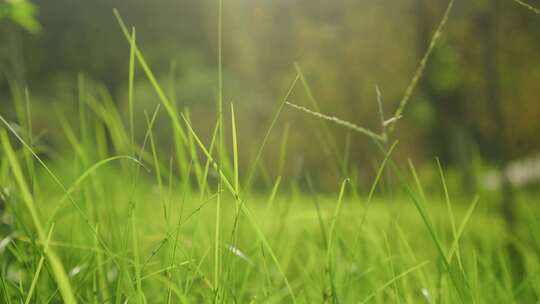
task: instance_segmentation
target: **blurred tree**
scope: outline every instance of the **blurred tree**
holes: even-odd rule
[[[19,27],[30,33],[35,34],[42,30],[40,25],[36,18],[37,12],[37,8],[34,4],[27,0],[12,0],[0,2],[0,43],[5,46],[0,52],[0,70],[8,80],[24,85],[25,81],[25,68],[24,59],[22,55],[22,39]]]
[[[266,129],[276,106],[294,76],[294,62],[298,62],[322,111],[376,130],[380,129],[374,87],[378,84],[383,94],[385,111],[390,114],[403,93],[429,40],[447,1],[408,0],[357,1],[353,0],[320,1],[298,0],[253,1],[232,0],[225,2],[223,57],[224,61],[225,101],[236,103],[242,159],[247,162],[256,150],[260,136]],[[89,79],[103,82],[119,105],[125,105],[129,47],[112,15],[112,8],[117,7],[128,25],[136,26],[138,44],[159,80],[177,100],[179,107],[189,106],[197,129],[207,136],[215,115],[214,109],[217,59],[217,6],[215,1],[170,1],[80,0],[32,1],[0,1],[1,74],[29,85],[35,107],[59,103],[66,109],[73,108],[76,92],[76,76],[80,71]],[[469,171],[472,151],[479,150],[482,157],[495,163],[503,152],[506,160],[526,155],[540,148],[540,140],[537,135],[540,130],[540,85],[540,18],[508,1],[500,12],[495,53],[487,53],[490,21],[483,17],[492,0],[458,1],[443,35],[431,57],[418,91],[411,100],[409,109],[401,120],[395,136],[402,140],[396,157],[429,160],[438,155],[463,174],[463,188],[473,185]],[[335,160],[350,156],[350,165],[369,181],[373,170],[370,165],[376,151],[364,137],[353,136],[347,141],[347,130],[332,126],[328,127],[338,149],[330,148],[327,136],[313,130],[321,127],[320,122],[295,111],[284,110],[281,122],[291,121],[287,150],[291,155],[286,159],[298,165],[284,165],[286,175],[309,168],[315,184],[320,183],[332,189],[341,172]],[[157,101],[143,74],[136,70],[136,113],[154,106]],[[279,123],[270,137],[264,163],[276,163],[279,157],[285,123]],[[290,101],[312,108],[310,99],[299,83]],[[7,81],[0,81],[0,98],[9,98]],[[492,59],[497,63],[498,75],[496,81],[487,67]],[[40,27],[29,21],[37,16],[43,31],[38,35],[29,34]],[[54,119],[43,117],[42,127],[47,128]],[[155,138],[166,141],[167,137],[164,131]],[[497,115],[493,106],[495,101],[501,106]],[[36,116],[45,111],[35,110]]]
[[[511,145],[507,131],[509,127],[505,105],[506,101],[503,91],[503,87],[501,59],[504,55],[501,51],[501,45],[506,39],[501,39],[501,4],[499,0],[494,0],[486,3],[479,9],[476,21],[481,44],[482,54],[481,65],[483,69],[486,114],[491,122],[491,127],[488,132],[481,133],[480,139],[483,144],[483,156],[493,162],[499,171],[502,179],[501,188],[501,210],[510,235],[516,235],[517,224],[516,219],[516,202],[511,183],[505,169],[517,149]],[[518,253],[518,249],[513,241],[507,241],[507,247],[512,264],[513,274],[519,282],[523,279],[524,269],[524,262]],[[510,136],[519,136],[517,133]],[[515,117],[511,119],[519,119]]]
[[[474,172],[472,166],[472,162],[474,151],[474,143],[472,136],[470,122],[467,116],[467,103],[465,87],[465,79],[462,71],[463,67],[462,56],[460,51],[447,33],[433,52],[430,61],[424,72],[423,79],[419,84],[420,94],[424,96],[419,101],[427,100],[433,109],[434,118],[429,126],[429,141],[434,143],[434,153],[443,159],[444,163],[456,165],[461,176],[461,184],[463,189],[469,193],[476,191]],[[433,30],[437,23],[436,15],[432,12],[442,12],[445,7],[431,1],[416,0],[418,49],[420,58],[428,47],[433,34]]]

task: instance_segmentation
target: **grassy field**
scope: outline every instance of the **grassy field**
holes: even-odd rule
[[[0,200],[2,211],[0,251],[0,298],[3,303],[316,303],[536,303],[540,296],[540,224],[535,216],[537,208],[529,205],[536,195],[519,192],[516,206],[519,224],[511,234],[499,210],[497,193],[471,197],[448,187],[443,169],[436,164],[433,169],[437,191],[424,191],[424,176],[419,176],[412,162],[401,164],[394,161],[392,153],[399,143],[390,141],[395,123],[401,116],[448,16],[452,2],[394,116],[385,118],[380,110],[383,132],[379,134],[344,121],[292,105],[321,119],[321,132],[327,136],[327,120],[369,136],[381,152],[374,180],[360,188],[357,180],[346,178],[335,180],[335,193],[323,193],[312,187],[309,181],[284,177],[272,177],[267,185],[255,185],[266,143],[276,124],[292,90],[298,86],[312,96],[300,68],[290,88],[276,106],[276,110],[248,168],[239,168],[236,118],[233,106],[223,101],[221,50],[218,57],[219,81],[214,132],[210,138],[201,138],[191,124],[189,112],[179,110],[159,83],[137,47],[135,31],[128,29],[117,15],[130,47],[128,82],[128,114],[122,115],[111,98],[91,91],[81,76],[79,80],[79,115],[73,122],[61,112],[57,112],[69,149],[58,153],[32,133],[32,104],[27,95],[21,94],[14,97],[16,124],[1,116],[0,143]],[[147,77],[160,101],[160,107],[148,113],[143,121],[134,119],[133,81],[136,67]],[[164,155],[154,137],[156,119],[168,119],[171,126],[170,137],[175,146],[173,159]],[[330,148],[336,143],[328,136],[327,141]],[[144,135],[142,141],[135,136],[136,132]]]
[[[80,174],[65,192],[43,169],[35,168],[31,179],[13,180],[11,173],[17,172],[24,162],[24,151],[19,150],[20,159],[2,158],[3,201],[5,206],[2,248],[2,296],[6,304],[32,300],[41,303],[67,301],[60,284],[65,283],[65,293],[71,293],[77,302],[146,302],[150,303],[205,302],[312,302],[497,303],[532,303],[538,298],[538,243],[534,241],[540,231],[530,209],[520,217],[527,229],[519,240],[507,234],[496,204],[485,199],[468,201],[461,197],[447,206],[443,194],[425,196],[412,177],[393,198],[379,195],[372,199],[368,193],[354,193],[346,183],[335,195],[309,194],[278,184],[270,193],[247,193],[238,200],[224,192],[218,196],[217,186],[208,184],[208,192],[202,195],[190,185],[179,185],[176,178],[153,179],[151,172],[129,173],[133,166],[125,160],[125,173],[120,164],[105,164]],[[505,249],[509,241],[518,246],[520,259],[525,265],[523,273],[517,273],[513,262],[517,256],[510,256]],[[10,154],[10,145],[3,134],[3,148]],[[52,252],[60,262],[57,266],[50,261]],[[31,218],[33,208],[39,209],[38,219]],[[34,193],[26,199],[25,191]],[[523,202],[531,200],[525,196]]]
[[[219,179],[209,176],[205,193],[167,173],[158,178],[150,163],[138,173],[136,163],[128,158],[114,158],[85,169],[80,158],[62,163],[50,170],[60,175],[53,177],[25,152],[24,147],[13,150],[4,130],[2,134],[3,157],[1,166],[3,191],[1,295],[4,303],[34,302],[43,303],[70,302],[117,303],[133,302],[162,303],[234,302],[275,303],[283,302],[404,303],[529,303],[538,300],[539,229],[534,210],[523,209],[520,216],[523,229],[518,236],[508,234],[494,197],[470,198],[460,195],[447,204],[441,182],[441,193],[426,195],[409,171],[402,184],[394,189],[393,196],[356,192],[348,182],[337,184],[335,195],[300,190],[293,184],[282,184],[277,180],[274,189],[244,192],[237,197],[219,189]],[[509,243],[516,246],[518,255],[511,255],[506,249]],[[532,197],[525,195],[519,201],[528,203]],[[515,265],[516,259],[524,265],[520,271]],[[55,179],[71,181],[61,186]]]

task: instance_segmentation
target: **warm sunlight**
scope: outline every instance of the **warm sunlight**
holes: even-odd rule
[[[217,0],[149,1],[0,0],[0,303],[489,303],[540,303],[540,204],[540,30],[540,3],[533,0],[458,1],[405,0],[401,1]]]

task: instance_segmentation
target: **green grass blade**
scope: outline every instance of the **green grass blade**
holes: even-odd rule
[[[135,151],[135,137],[134,114],[134,99],[133,95],[134,87],[135,60],[136,38],[136,34],[134,26],[132,29],[130,48],[129,66],[128,87],[128,114],[129,118],[130,138],[131,143],[132,155],[134,155]]]
[[[26,182],[20,166],[10,142],[5,128],[0,131],[0,142],[1,142],[10,165],[16,181],[21,191],[21,194],[32,219],[34,225],[38,234],[39,241],[45,242],[47,238],[36,210],[33,198]],[[64,302],[69,304],[76,303],[76,300],[68,277],[65,271],[61,261],[52,249],[46,252],[46,256],[51,268]]]
[[[435,228],[425,208],[406,181],[404,179],[399,168],[394,164],[393,168],[396,174],[406,191],[406,192],[413,202],[423,221],[436,247],[440,258],[443,263],[444,268],[447,272],[451,280],[451,282],[458,294],[460,302],[464,303],[469,296],[470,298],[470,294],[465,294],[468,290],[470,293],[470,288],[466,279],[461,272],[456,273],[452,268],[448,259],[447,259],[445,251],[441,242],[435,230]]]
[[[118,11],[119,10],[114,9],[113,12],[121,28],[124,35],[131,47],[136,57],[144,72],[151,84],[174,124],[176,131],[183,135],[182,139],[185,143],[186,138],[184,133],[181,127],[180,121],[178,119],[177,114],[174,110],[172,103],[166,95],[157,80],[136,44],[132,39],[126,26]]]
[[[229,180],[225,175],[223,171],[219,166],[212,156],[209,151],[204,145],[195,132],[186,117],[182,114],[181,115],[183,119],[188,129],[188,130],[193,136],[200,149],[201,149],[207,158],[210,162],[210,163],[218,173],[230,192],[236,197],[238,195],[235,190],[234,187]]]
[[[31,285],[27,293],[26,299],[24,303],[29,304],[32,297],[38,280],[40,275],[43,264],[45,260],[45,255],[49,248],[49,245],[53,230],[54,230],[54,225],[51,225],[51,227],[48,234],[46,242],[43,249],[43,254],[40,258],[37,268],[32,280]]]
[[[457,233],[456,222],[453,210],[452,211],[452,206],[448,189],[441,164],[438,157],[436,159],[437,165],[439,172],[444,192],[447,209],[449,215],[454,241],[456,248],[456,253],[458,264],[461,270],[463,269],[463,265],[462,265],[459,245]]]
[[[339,158],[341,153],[337,144],[335,138],[330,131],[327,121],[321,119],[320,124],[322,128],[323,138],[322,142],[329,145],[335,159],[339,168],[340,165],[344,175],[346,168]],[[297,73],[300,77],[300,81],[308,98],[313,108],[317,112],[321,112],[319,104],[313,93],[313,92],[299,64],[296,61],[294,65]]]
[[[393,284],[398,280],[419,269],[423,267],[429,263],[429,261],[425,261],[404,271],[396,276],[378,288],[371,294],[366,297],[361,303],[367,303],[371,301],[377,294],[381,292],[385,289]]]
[[[54,220],[58,212],[63,208],[65,203],[69,200],[71,196],[75,191],[83,182],[94,174],[98,169],[107,164],[114,161],[119,160],[128,160],[132,161],[143,168],[145,166],[138,160],[130,156],[124,156],[114,156],[100,161],[96,163],[89,168],[84,171],[77,179],[65,192],[63,196],[60,200],[57,206],[50,217],[45,227],[49,226],[50,222]]]
[[[236,193],[239,193],[239,173],[238,152],[237,130],[236,125],[236,118],[233,105],[231,102],[231,130],[232,134],[233,152],[233,157],[234,179],[234,188]]]
[[[337,202],[336,208],[335,208],[330,227],[328,239],[327,253],[326,255],[327,265],[326,265],[328,273],[330,283],[332,291],[332,295],[333,303],[339,303],[338,299],[337,290],[335,283],[333,261],[334,256],[333,253],[333,248],[335,235],[335,231],[338,217],[341,213],[343,198],[345,191],[346,184],[349,182],[349,179],[345,179],[342,183],[340,189]]]
[[[274,115],[270,125],[259,147],[257,154],[248,171],[246,179],[244,186],[244,191],[248,191],[251,187],[255,173],[261,159],[265,146],[270,135],[289,97],[292,93],[300,76],[297,74],[278,107]]]
[[[376,190],[383,173],[387,163],[389,160],[394,150],[398,143],[398,141],[395,141],[386,153],[382,162],[378,170],[374,180],[371,187],[366,201],[364,213],[360,222],[360,226],[361,228],[366,219],[368,214],[368,209],[371,205],[371,201]]]
[[[455,253],[458,252],[458,243],[462,236],[466,226],[470,219],[479,201],[479,196],[475,196],[472,202],[467,210],[465,215],[457,231],[457,233],[449,252],[449,261],[451,262],[452,259]]]

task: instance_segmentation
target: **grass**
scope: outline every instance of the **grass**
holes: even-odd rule
[[[233,248],[230,236],[236,215],[233,196],[224,194],[220,231],[224,239],[220,243],[222,260],[233,270],[226,278],[222,271],[220,279],[222,301],[290,302],[290,296],[278,266],[273,264],[268,247],[272,251],[288,281],[298,302],[319,302],[323,300],[345,302],[424,302],[422,290],[426,290],[433,302],[457,302],[459,292],[452,287],[451,273],[445,270],[443,258],[453,268],[458,254],[455,244],[459,243],[462,264],[459,268],[477,294],[473,298],[480,303],[495,302],[499,299],[518,302],[527,302],[537,297],[537,281],[538,257],[534,243],[525,244],[522,252],[530,264],[524,287],[514,284],[507,285],[500,275],[507,266],[509,257],[498,257],[499,249],[506,243],[502,222],[496,211],[485,208],[475,213],[456,202],[453,209],[455,220],[462,223],[455,237],[442,195],[428,196],[429,202],[423,200],[422,215],[431,223],[428,230],[414,208],[414,204],[403,195],[394,205],[388,205],[383,197],[375,196],[367,207],[367,197],[355,201],[346,190],[340,191],[340,199],[315,193],[320,209],[314,209],[307,194],[295,194],[282,188],[271,195],[253,194],[248,202],[250,215],[260,227],[260,231],[240,222]],[[117,178],[120,167],[111,163],[92,173],[101,186],[95,190],[108,196],[102,200],[80,201],[95,204],[98,237],[109,247],[104,249],[71,204],[63,207],[50,233],[50,241],[42,242],[22,226],[15,225],[13,238],[3,255],[8,267],[18,267],[24,274],[18,281],[8,275],[7,268],[2,271],[4,286],[3,299],[8,303],[24,297],[34,284],[34,300],[45,303],[49,298],[59,300],[58,285],[52,271],[39,271],[42,252],[38,246],[46,244],[61,256],[65,268],[71,273],[78,267],[82,270],[68,279],[79,302],[117,302],[116,297],[135,300],[142,293],[147,302],[188,302],[215,301],[214,264],[211,252],[216,243],[213,239],[216,195],[208,195],[201,201],[197,192],[187,195],[176,181],[170,193],[149,190],[156,180],[151,173],[141,172],[141,180],[131,196],[137,199],[137,208],[131,209],[125,180]],[[36,196],[42,219],[54,214],[54,208],[64,195],[53,187],[38,169],[36,178],[42,189]],[[136,249],[128,249],[124,245],[134,235],[138,240]],[[138,226],[130,233],[125,229],[131,225],[130,209]],[[161,211],[160,205],[170,203],[167,218]],[[24,223],[24,212],[15,209],[14,214],[21,214],[20,225]],[[18,208],[17,204],[9,204],[9,210]],[[140,258],[139,264],[135,262],[136,250]],[[36,272],[39,278],[35,284],[33,277]],[[361,221],[369,206],[369,214]],[[94,299],[94,288],[99,291]],[[440,255],[439,246],[446,257]]]
[[[537,8],[532,6],[529,4],[521,0],[515,0],[513,1],[520,5],[536,14],[540,15],[540,9]]]
[[[178,111],[173,92],[165,94],[137,44],[135,28],[129,31],[118,11],[114,11],[130,48],[128,78],[128,117],[121,116],[107,90],[86,84],[83,76],[79,77],[78,126],[74,127],[60,110],[57,115],[71,150],[63,152],[61,160],[47,160],[46,147],[32,135],[32,105],[28,92],[14,95],[17,129],[1,115],[0,202],[3,208],[0,247],[0,298],[2,303],[198,303],[202,302],[241,303],[532,303],[540,300],[540,225],[535,217],[537,206],[523,203],[535,198],[524,192],[519,194],[520,229],[514,234],[508,234],[493,195],[468,197],[453,188],[440,161],[432,167],[440,184],[437,191],[426,191],[423,181],[412,161],[403,166],[392,157],[399,144],[391,138],[452,9],[452,0],[393,117],[385,119],[381,93],[377,88],[381,134],[320,112],[318,103],[300,66],[296,64],[292,82],[279,102],[248,168],[240,168],[238,110],[230,102],[230,127],[226,124],[222,72],[222,4],[219,0],[217,118],[210,139],[199,136],[188,110]],[[335,194],[317,192],[309,175],[300,180],[280,175],[267,177],[272,180],[268,188],[254,187],[268,141],[287,104],[320,119],[320,134],[335,166],[346,178],[335,182]],[[374,180],[365,192],[351,176],[347,145],[339,147],[327,124],[333,123],[370,137],[381,152]],[[141,122],[134,118],[135,97],[133,81],[136,73],[142,73],[151,84],[161,104]],[[174,144],[174,158],[159,150],[154,128],[157,119],[171,122],[171,140]],[[288,100],[295,90],[303,90],[314,110],[293,103]],[[281,175],[287,154],[288,126],[282,136],[278,168]],[[504,250],[511,243],[518,251]],[[159,114],[162,105],[167,117]],[[136,134],[145,134],[139,143]]]

